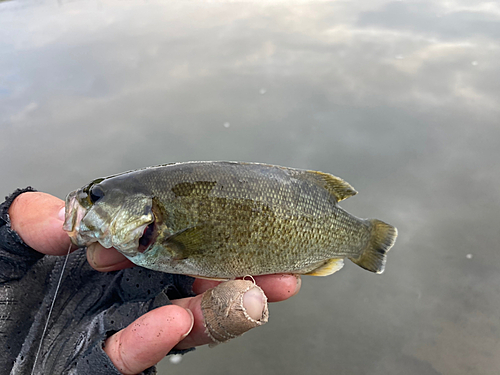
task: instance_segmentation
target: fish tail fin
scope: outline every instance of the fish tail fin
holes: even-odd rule
[[[373,272],[380,274],[384,271],[386,260],[386,254],[394,244],[397,236],[397,230],[395,227],[376,219],[372,219],[368,221],[372,224],[371,236],[366,247],[362,252],[360,257],[356,259],[351,259],[353,262],[361,267]]]

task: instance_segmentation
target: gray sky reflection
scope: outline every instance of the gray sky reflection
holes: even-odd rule
[[[0,182],[0,191],[4,196],[19,186],[31,185],[60,197],[97,177],[139,167],[175,161],[218,159],[260,161],[330,172],[346,179],[361,193],[342,205],[357,216],[379,218],[398,226],[400,235],[383,276],[375,276],[348,263],[340,273],[326,278],[305,277],[301,294],[292,300],[272,306],[269,324],[227,345],[196,351],[176,366],[164,361],[161,373],[190,373],[219,374],[237,364],[239,374],[263,373],[408,374],[489,374],[500,368],[499,350],[500,266],[498,224],[500,172],[498,151],[500,86],[500,7],[495,2],[447,1],[410,3],[390,1],[265,3],[128,1],[80,1],[13,1],[0,3],[0,164],[4,177]]]

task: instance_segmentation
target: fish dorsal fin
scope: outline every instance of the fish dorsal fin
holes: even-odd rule
[[[202,223],[195,226],[189,227],[177,232],[166,238],[163,242],[166,247],[171,251],[173,259],[178,260],[182,260],[194,255],[202,254],[207,243],[207,226]]]
[[[343,258],[334,258],[327,260],[327,261],[317,268],[307,273],[306,274],[306,275],[317,276],[325,276],[330,275],[336,272],[342,268],[344,264]]]
[[[357,191],[347,182],[340,178],[324,172],[313,171],[307,170],[309,171],[302,171],[299,178],[307,180],[313,182],[327,190],[331,194],[337,198],[337,202],[341,201],[357,194]]]

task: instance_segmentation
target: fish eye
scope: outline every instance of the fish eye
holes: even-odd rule
[[[102,198],[103,198],[105,194],[102,188],[103,187],[97,186],[99,185],[95,185],[90,189],[89,193],[89,197],[92,203],[96,203],[98,201]]]

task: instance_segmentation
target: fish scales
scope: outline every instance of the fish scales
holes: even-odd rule
[[[169,232],[174,233],[201,224],[207,224],[216,229],[205,236],[207,240],[199,252],[191,254],[192,262],[207,270],[226,262],[232,272],[253,274],[264,269],[271,270],[278,259],[291,273],[305,268],[308,262],[320,262],[326,258],[333,239],[338,243],[337,256],[357,255],[352,246],[354,235],[367,233],[356,227],[367,226],[358,220],[350,220],[349,215],[333,204],[313,204],[331,200],[331,196],[322,189],[316,188],[306,181],[290,180],[282,169],[265,170],[265,174],[261,173],[262,168],[229,168],[222,173],[217,165],[203,164],[194,168],[183,167],[178,171],[167,171],[171,177],[166,185],[163,176],[150,170],[143,171],[152,177],[153,194],[159,197],[168,206],[167,211],[173,212]],[[282,189],[279,194],[275,193],[283,183],[291,185],[289,189]],[[251,227],[250,231],[238,230],[246,226]],[[214,246],[223,251],[216,251],[209,246]],[[310,249],[307,253],[302,252],[304,248]],[[357,238],[356,242],[361,242],[363,238]],[[248,269],[248,264],[253,264],[252,268]],[[334,238],[329,233],[336,233]]]
[[[360,219],[348,213],[339,206],[337,202],[357,193],[345,181],[328,174],[256,163],[220,162],[190,162],[147,168],[97,180],[76,192],[70,193],[67,199],[67,214],[65,227],[75,243],[81,246],[97,240],[106,247],[114,246],[136,264],[166,272],[179,273],[209,278],[227,278],[283,272],[322,275],[332,273],[341,267],[343,258],[349,258],[359,265],[374,272],[382,272],[385,264],[385,254],[393,244],[397,233],[395,228],[378,220]],[[75,225],[77,211],[82,219]],[[99,198],[94,202],[88,197],[93,195]],[[99,232],[95,228],[106,228]]]

